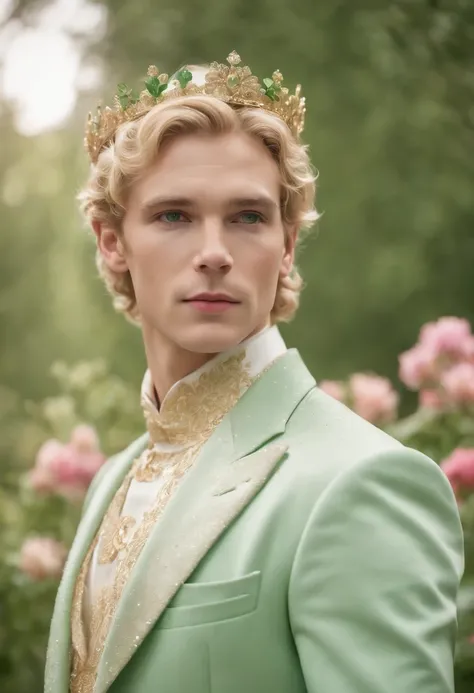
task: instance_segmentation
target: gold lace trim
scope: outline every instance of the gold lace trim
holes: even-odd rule
[[[156,449],[152,449],[146,451],[141,458],[136,468],[134,478],[139,482],[149,482],[153,481],[163,474],[168,469],[178,464],[182,456],[186,453],[186,449],[181,449],[175,452],[166,452]]]
[[[203,445],[216,427],[254,380],[243,366],[245,355],[243,350],[203,374],[194,383],[183,382],[170,395],[162,413],[150,408],[146,409],[147,422],[152,441],[188,445],[183,451],[167,453],[148,450],[143,457],[136,460],[110,505],[99,531],[86,556],[76,582],[72,610],[72,656],[71,693],[92,693],[100,660],[108,633],[124,588],[154,526],[183,477],[193,464]],[[152,481],[171,463],[171,472],[160,488],[153,508],[145,514],[128,541],[129,518],[120,518],[132,478],[142,481]],[[88,640],[82,614],[85,585],[90,566],[99,538],[103,539],[105,547],[99,552],[103,562],[117,561],[113,584],[102,589],[96,602],[92,605],[89,638]]]
[[[182,446],[206,441],[219,420],[237,401],[241,395],[252,383],[252,379],[244,364],[246,354],[244,349],[226,359],[216,364],[209,370],[204,372],[194,381],[183,381],[170,391],[163,403],[162,411],[158,412],[155,407],[144,400],[143,405],[147,427],[153,444],[160,443]]]
[[[77,580],[73,603],[71,620],[73,644],[72,653],[72,664],[70,682],[70,693],[92,693],[97,675],[97,670],[112,615],[109,605],[114,602],[114,595],[115,585],[104,587],[99,596],[96,607],[92,613],[89,630],[89,642],[87,643],[85,626],[82,615],[85,585],[91,561],[98,539],[98,534],[96,539],[90,547]]]
[[[113,562],[125,547],[128,541],[128,535],[129,531],[136,523],[135,519],[130,516],[126,516],[120,517],[132,479],[132,476],[127,475],[126,479],[119,490],[115,495],[113,500],[108,510],[106,521],[103,522],[100,532],[100,544],[98,556],[98,560],[99,564],[105,564]]]

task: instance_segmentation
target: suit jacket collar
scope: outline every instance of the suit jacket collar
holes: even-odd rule
[[[296,349],[289,349],[284,355],[277,359],[264,375],[246,392],[228,417],[232,432],[233,460],[238,459],[250,453],[267,441],[284,432],[288,421],[301,400],[317,384],[305,365]]]

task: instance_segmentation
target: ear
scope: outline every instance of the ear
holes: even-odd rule
[[[95,220],[92,223],[92,228],[96,236],[98,249],[101,254],[104,261],[110,270],[119,273],[128,271],[128,264],[126,258],[124,244],[120,238],[116,229],[106,226],[99,221]]]
[[[280,270],[280,278],[282,279],[290,275],[294,265],[296,243],[297,239],[297,230],[294,226],[287,230],[287,234],[284,252]]]

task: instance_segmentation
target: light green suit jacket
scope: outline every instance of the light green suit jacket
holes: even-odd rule
[[[449,484],[436,464],[418,452],[410,451],[320,391],[296,351],[288,351],[247,392],[217,428],[155,526],[125,588],[103,650],[93,693],[410,693],[453,693],[453,649],[456,631],[456,597],[463,566],[462,534],[455,500]],[[59,589],[51,629],[46,671],[46,693],[67,693],[69,685],[71,601],[78,570],[112,498],[138,452],[146,446],[146,435],[105,466],[92,486]]]

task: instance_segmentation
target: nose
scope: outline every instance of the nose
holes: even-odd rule
[[[203,229],[201,244],[199,250],[194,259],[194,269],[199,272],[218,273],[225,273],[229,272],[233,265],[233,259],[228,249],[225,244],[222,230],[218,224],[212,224]]]

